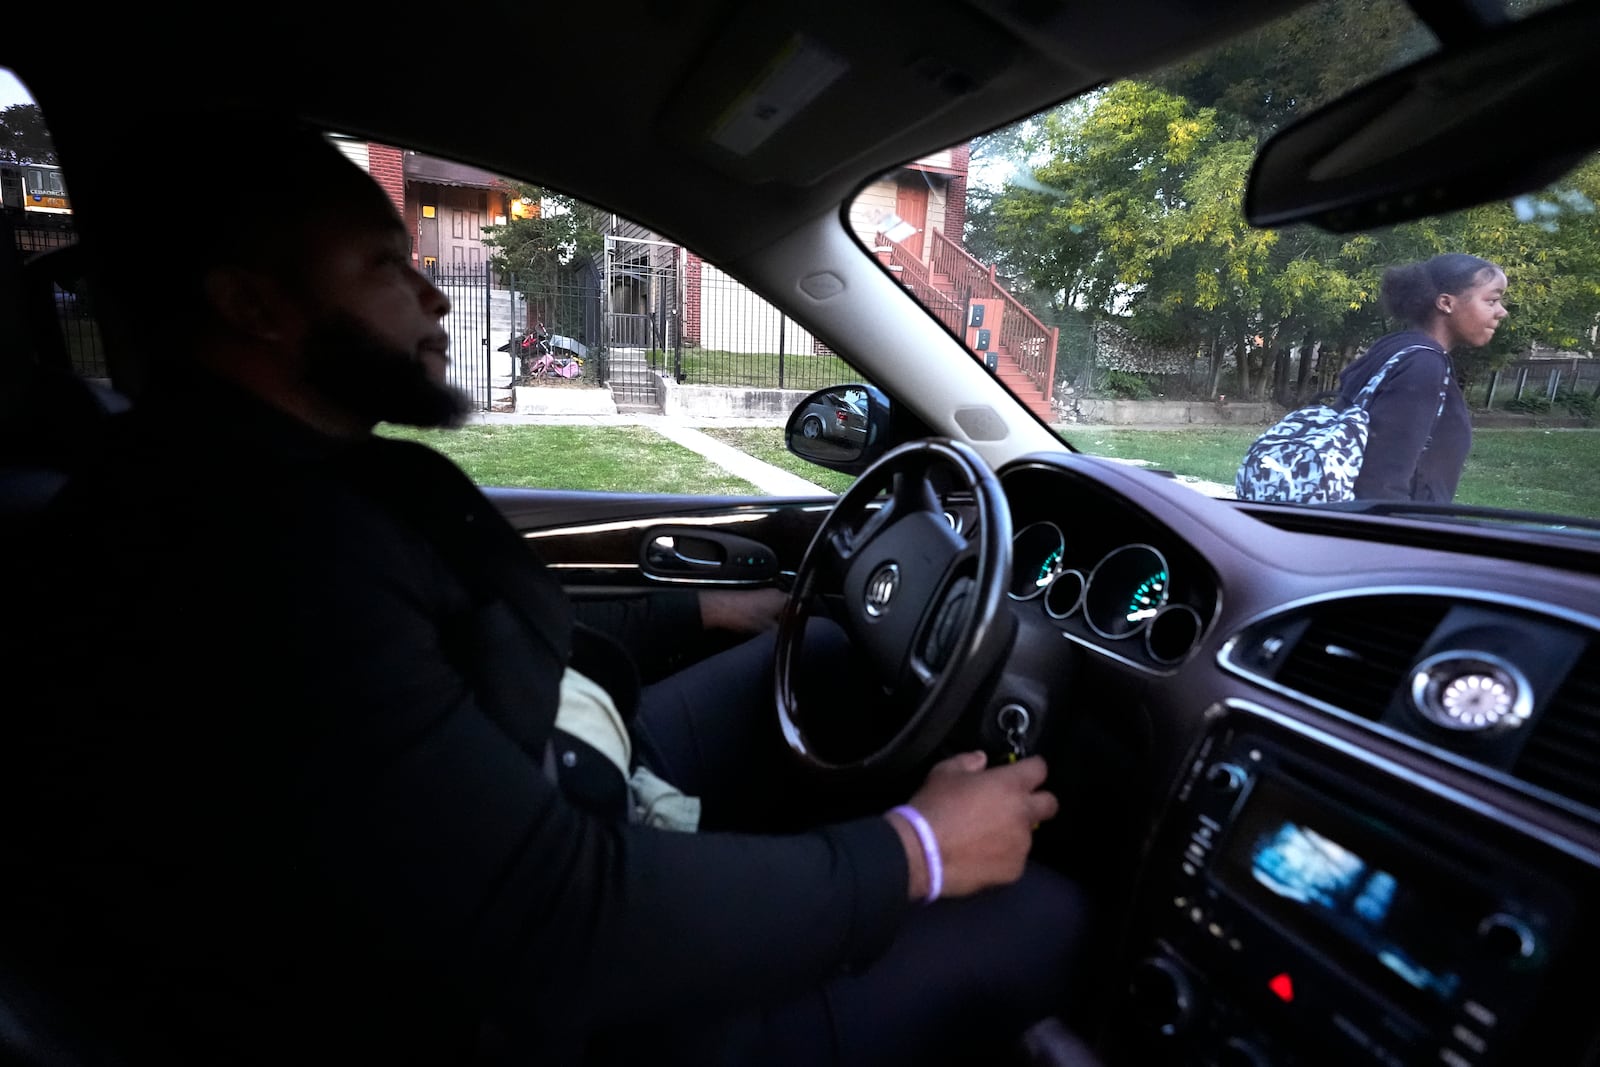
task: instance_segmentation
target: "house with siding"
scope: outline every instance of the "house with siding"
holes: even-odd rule
[[[962,244],[971,145],[964,144],[922,158],[886,174],[860,192],[847,214],[855,234],[909,290],[963,338],[977,357],[1042,416],[1050,418],[1057,331],[1045,327],[998,283],[993,268],[970,257]],[[824,354],[827,346],[713,264],[614,214],[607,228],[604,259],[590,272],[604,292],[607,348],[620,354],[685,346],[715,352]],[[413,259],[419,267],[443,273],[481,273],[488,258],[482,228],[539,208],[518,201],[515,189],[497,176],[463,165],[373,143],[345,140],[340,147],[378,180],[398,206],[412,236]]]

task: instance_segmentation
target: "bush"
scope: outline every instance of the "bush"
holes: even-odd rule
[[[1513,412],[1531,414],[1540,414],[1547,413],[1551,407],[1550,401],[1542,396],[1526,396],[1505,401],[1504,410]]]
[[[1600,401],[1591,393],[1578,393],[1569,391],[1558,394],[1556,401],[1564,407],[1571,415],[1588,420],[1594,420]]]
[[[1572,416],[1586,420],[1593,420],[1600,411],[1600,400],[1590,393],[1579,393],[1568,390],[1557,394],[1553,401],[1543,396],[1527,396],[1506,401],[1503,407],[1507,411],[1529,414],[1546,414],[1557,408],[1562,409]]]
[[[1103,391],[1119,399],[1142,400],[1152,398],[1155,394],[1145,376],[1136,373],[1114,370],[1108,370],[1102,383]]]

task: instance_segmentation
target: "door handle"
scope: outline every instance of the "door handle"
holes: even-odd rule
[[[646,531],[641,554],[642,568],[647,575],[663,580],[720,582],[724,583],[761,584],[773,581],[779,574],[776,554],[772,549],[758,541],[701,527],[659,527]]]
[[[684,547],[678,544],[676,536],[668,534],[660,534],[653,539],[649,549],[649,558],[652,564],[681,564],[700,567],[720,567],[724,561],[719,558],[702,558],[687,554]]]

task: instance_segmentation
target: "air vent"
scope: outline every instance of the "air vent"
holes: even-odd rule
[[[1279,684],[1318,701],[1374,721],[1381,718],[1397,690],[1407,683],[1416,657],[1449,608],[1445,601],[1418,597],[1364,597],[1324,603],[1309,609],[1309,625],[1288,652],[1274,678]]]
[[[1514,768],[1515,777],[1600,811],[1600,653],[1592,650],[1576,666],[1535,721],[1533,731]]]

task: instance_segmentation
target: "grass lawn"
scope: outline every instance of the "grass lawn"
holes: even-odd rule
[[[1473,445],[1456,498],[1457,503],[1583,516],[1600,516],[1600,430],[1476,429],[1473,436]],[[1067,426],[1062,435],[1084,451],[1117,458],[1146,460],[1156,467],[1232,486],[1240,457],[1260,429],[1118,430],[1075,431]]]
[[[834,384],[861,380],[861,375],[837,356],[788,352],[781,357],[776,353],[739,353],[716,350],[686,348],[683,352],[683,383],[754,388],[818,389]],[[665,367],[670,373],[671,353],[651,352],[652,365]]]
[[[390,435],[424,441],[455,460],[477,482],[487,485],[653,493],[760,495],[756,487],[729,474],[700,455],[639,426],[472,425],[448,432],[384,428]],[[1458,503],[1584,516],[1600,516],[1600,430],[1478,429],[1458,494]],[[1143,460],[1158,468],[1231,486],[1240,456],[1258,431],[1248,428],[1167,430],[1076,430],[1067,426],[1062,435],[1084,451],[1117,458]],[[835,492],[842,492],[854,479],[796,458],[784,448],[780,427],[730,427],[706,429],[707,435]]]
[[[386,426],[382,430],[387,436],[422,441],[454,460],[476,483],[489,486],[576,489],[620,492],[758,495],[758,488],[699,455],[641,426],[471,425],[452,430],[423,430]]]

